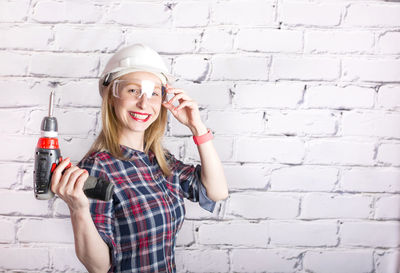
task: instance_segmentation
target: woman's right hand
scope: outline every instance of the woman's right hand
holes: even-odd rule
[[[73,165],[69,168],[65,170],[70,162],[70,158],[66,158],[58,164],[54,171],[52,175],[51,184],[51,191],[58,195],[60,198],[66,202],[69,208],[71,213],[83,210],[89,209],[89,201],[82,189],[86,180],[89,176],[87,170],[83,169]]]

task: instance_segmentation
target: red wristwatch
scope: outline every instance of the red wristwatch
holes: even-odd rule
[[[207,133],[203,135],[197,136],[193,136],[193,139],[196,145],[199,145],[208,141],[212,139],[213,139],[213,135],[210,129],[208,129]]]

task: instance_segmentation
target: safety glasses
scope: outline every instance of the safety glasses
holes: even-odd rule
[[[150,102],[162,102],[165,97],[166,99],[165,92],[166,94],[165,86],[156,83],[150,80],[132,79],[126,80],[118,79],[114,81],[112,88],[113,95],[118,98],[125,100],[126,99],[140,99],[144,94]]]

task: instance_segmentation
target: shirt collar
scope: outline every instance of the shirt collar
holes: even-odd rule
[[[133,159],[138,157],[138,156],[142,157],[144,156],[148,156],[151,161],[154,156],[154,154],[150,149],[147,155],[146,153],[132,148],[124,145],[120,144],[120,146],[123,156],[128,159]]]

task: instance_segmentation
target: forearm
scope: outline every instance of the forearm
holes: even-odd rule
[[[211,199],[215,201],[226,199],[228,195],[228,189],[226,179],[224,173],[222,164],[216,151],[212,140],[211,140],[197,146],[199,152],[202,168],[201,172],[202,182],[207,191],[207,196]],[[194,136],[195,135],[202,135],[207,133],[207,129],[205,125],[201,124],[191,129]]]
[[[110,267],[110,263],[109,248],[99,234],[94,224],[90,214],[89,210],[78,212],[71,212],[71,219],[73,228],[75,244],[75,248],[76,254],[78,258],[87,269],[90,273],[99,272],[107,272]]]

